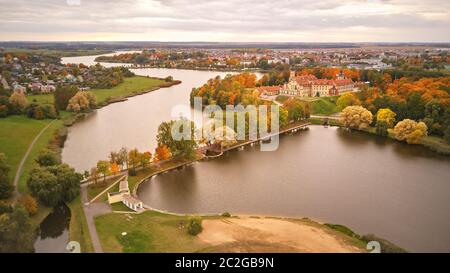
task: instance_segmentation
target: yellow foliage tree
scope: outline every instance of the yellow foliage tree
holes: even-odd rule
[[[398,122],[394,129],[395,138],[401,141],[405,141],[409,144],[421,144],[422,140],[427,134],[427,127],[425,123],[421,122],[417,122],[413,120],[409,119],[405,119],[399,122]]]
[[[367,128],[368,128],[371,123],[373,118],[372,113],[363,107],[361,106],[348,106],[341,112],[340,116],[342,123],[343,121],[344,126],[348,128],[361,130]]]
[[[355,94],[351,93],[345,93],[339,97],[336,103],[337,106],[339,110],[341,110],[348,106],[361,105],[361,101],[359,100]]]
[[[394,112],[388,108],[381,108],[383,109],[379,109],[377,113],[377,122],[382,121],[386,122],[388,128],[392,128],[394,125],[395,121],[396,113]]]
[[[19,201],[24,207],[26,209],[30,216],[32,216],[36,214],[38,209],[38,203],[35,198],[34,198],[30,195],[27,194],[22,197],[21,198]]]

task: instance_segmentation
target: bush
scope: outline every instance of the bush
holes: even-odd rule
[[[136,170],[134,169],[129,169],[128,171],[128,175],[131,176],[136,176],[137,174]]]
[[[197,218],[193,218],[189,220],[188,228],[187,230],[189,235],[195,236],[202,232],[202,224],[201,219]]]
[[[39,154],[37,159],[36,160],[37,163],[41,166],[53,166],[59,164],[59,161],[56,155],[53,153],[47,150],[46,150],[44,151],[43,151]]]
[[[24,195],[19,201],[27,211],[30,216],[32,216],[36,214],[38,209],[38,204],[36,200],[36,199],[29,195]]]
[[[0,202],[0,215],[4,213],[10,213],[14,210],[13,209],[12,205],[5,202]]]
[[[323,224],[326,226],[337,231],[338,231],[351,237],[358,238],[360,238],[361,237],[349,228],[343,225],[335,224],[325,223],[327,224]]]
[[[222,212],[222,217],[231,217],[231,214],[228,212],[224,212],[223,214]]]

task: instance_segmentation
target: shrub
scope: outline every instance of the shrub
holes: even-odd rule
[[[59,164],[59,161],[56,155],[50,151],[46,150],[43,150],[38,156],[36,160],[37,163],[41,166],[53,166]]]
[[[222,217],[231,217],[231,214],[228,212],[224,212],[223,214],[222,212]]]
[[[327,224],[323,224],[326,226],[337,231],[338,231],[351,237],[358,238],[360,238],[361,237],[349,228],[343,225],[335,224],[325,223]]]
[[[188,228],[187,230],[189,235],[195,236],[202,232],[202,224],[201,219],[197,218],[191,218],[189,221]]]
[[[36,200],[36,199],[29,195],[24,195],[19,201],[24,207],[27,211],[30,216],[32,216],[36,214],[38,209],[38,204]]]

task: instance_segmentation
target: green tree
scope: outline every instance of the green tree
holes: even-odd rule
[[[38,156],[35,161],[41,166],[45,167],[46,166],[50,166],[57,165],[60,163],[59,160],[55,154],[55,153],[52,152],[48,150],[43,150]]]
[[[9,167],[6,162],[6,158],[4,154],[0,153],[0,199],[5,199],[10,197],[14,189],[8,178],[10,168]]]
[[[190,121],[186,119],[182,119],[177,121],[173,120],[169,122],[162,122],[158,128],[157,141],[159,146],[165,145],[169,148],[171,152],[174,157],[178,157],[193,158],[195,155],[197,144],[195,140],[195,136],[196,130],[194,122]],[[174,127],[174,131],[179,130],[179,133],[184,133],[182,137],[178,139],[172,135],[172,127],[177,125],[177,128]]]
[[[54,101],[56,109],[60,111],[62,110],[66,110],[67,107],[70,99],[78,92],[78,90],[77,86],[63,86],[57,88],[54,93]]]
[[[32,227],[28,213],[25,208],[20,205],[16,205],[14,209],[11,213],[6,213],[0,214],[0,253],[28,253],[34,251],[34,237],[35,233]]]
[[[136,167],[140,164],[141,160],[141,154],[138,150],[137,148],[130,150],[128,154],[128,162],[129,166],[133,171],[134,172],[136,171]]]
[[[407,110],[407,114],[409,119],[418,120],[424,118],[425,106],[421,98],[421,97],[420,93],[414,92],[408,96],[406,102]]]
[[[386,137],[388,134],[388,127],[387,122],[383,120],[378,120],[376,126],[376,134],[380,136]]]
[[[107,181],[106,180],[106,176],[110,174],[110,167],[111,165],[109,161],[107,161],[101,160],[97,162],[97,171],[103,175],[103,182]]]
[[[79,193],[80,183],[82,179],[82,175],[75,172],[75,170],[65,163],[60,165],[47,167],[39,167],[30,171],[30,175],[27,184],[32,194],[45,204],[49,206],[55,206],[63,202],[71,202]]]

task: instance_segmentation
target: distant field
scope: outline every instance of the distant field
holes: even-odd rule
[[[107,50],[88,49],[68,50],[63,50],[43,49],[45,48],[39,49],[34,49],[12,48],[7,48],[6,47],[5,52],[18,53],[30,53],[40,55],[44,55],[60,57],[72,57],[81,56],[98,55],[110,53],[113,51]]]
[[[125,78],[123,83],[122,83],[117,86],[110,89],[92,89],[91,91],[95,93],[97,97],[98,103],[106,102],[109,98],[120,97],[124,97],[135,93],[139,93],[159,86],[166,82],[163,80],[150,78],[139,76],[134,76],[136,77]],[[54,99],[52,94],[46,94],[44,95],[33,95],[27,96],[30,103],[34,101],[40,104],[53,104]]]

